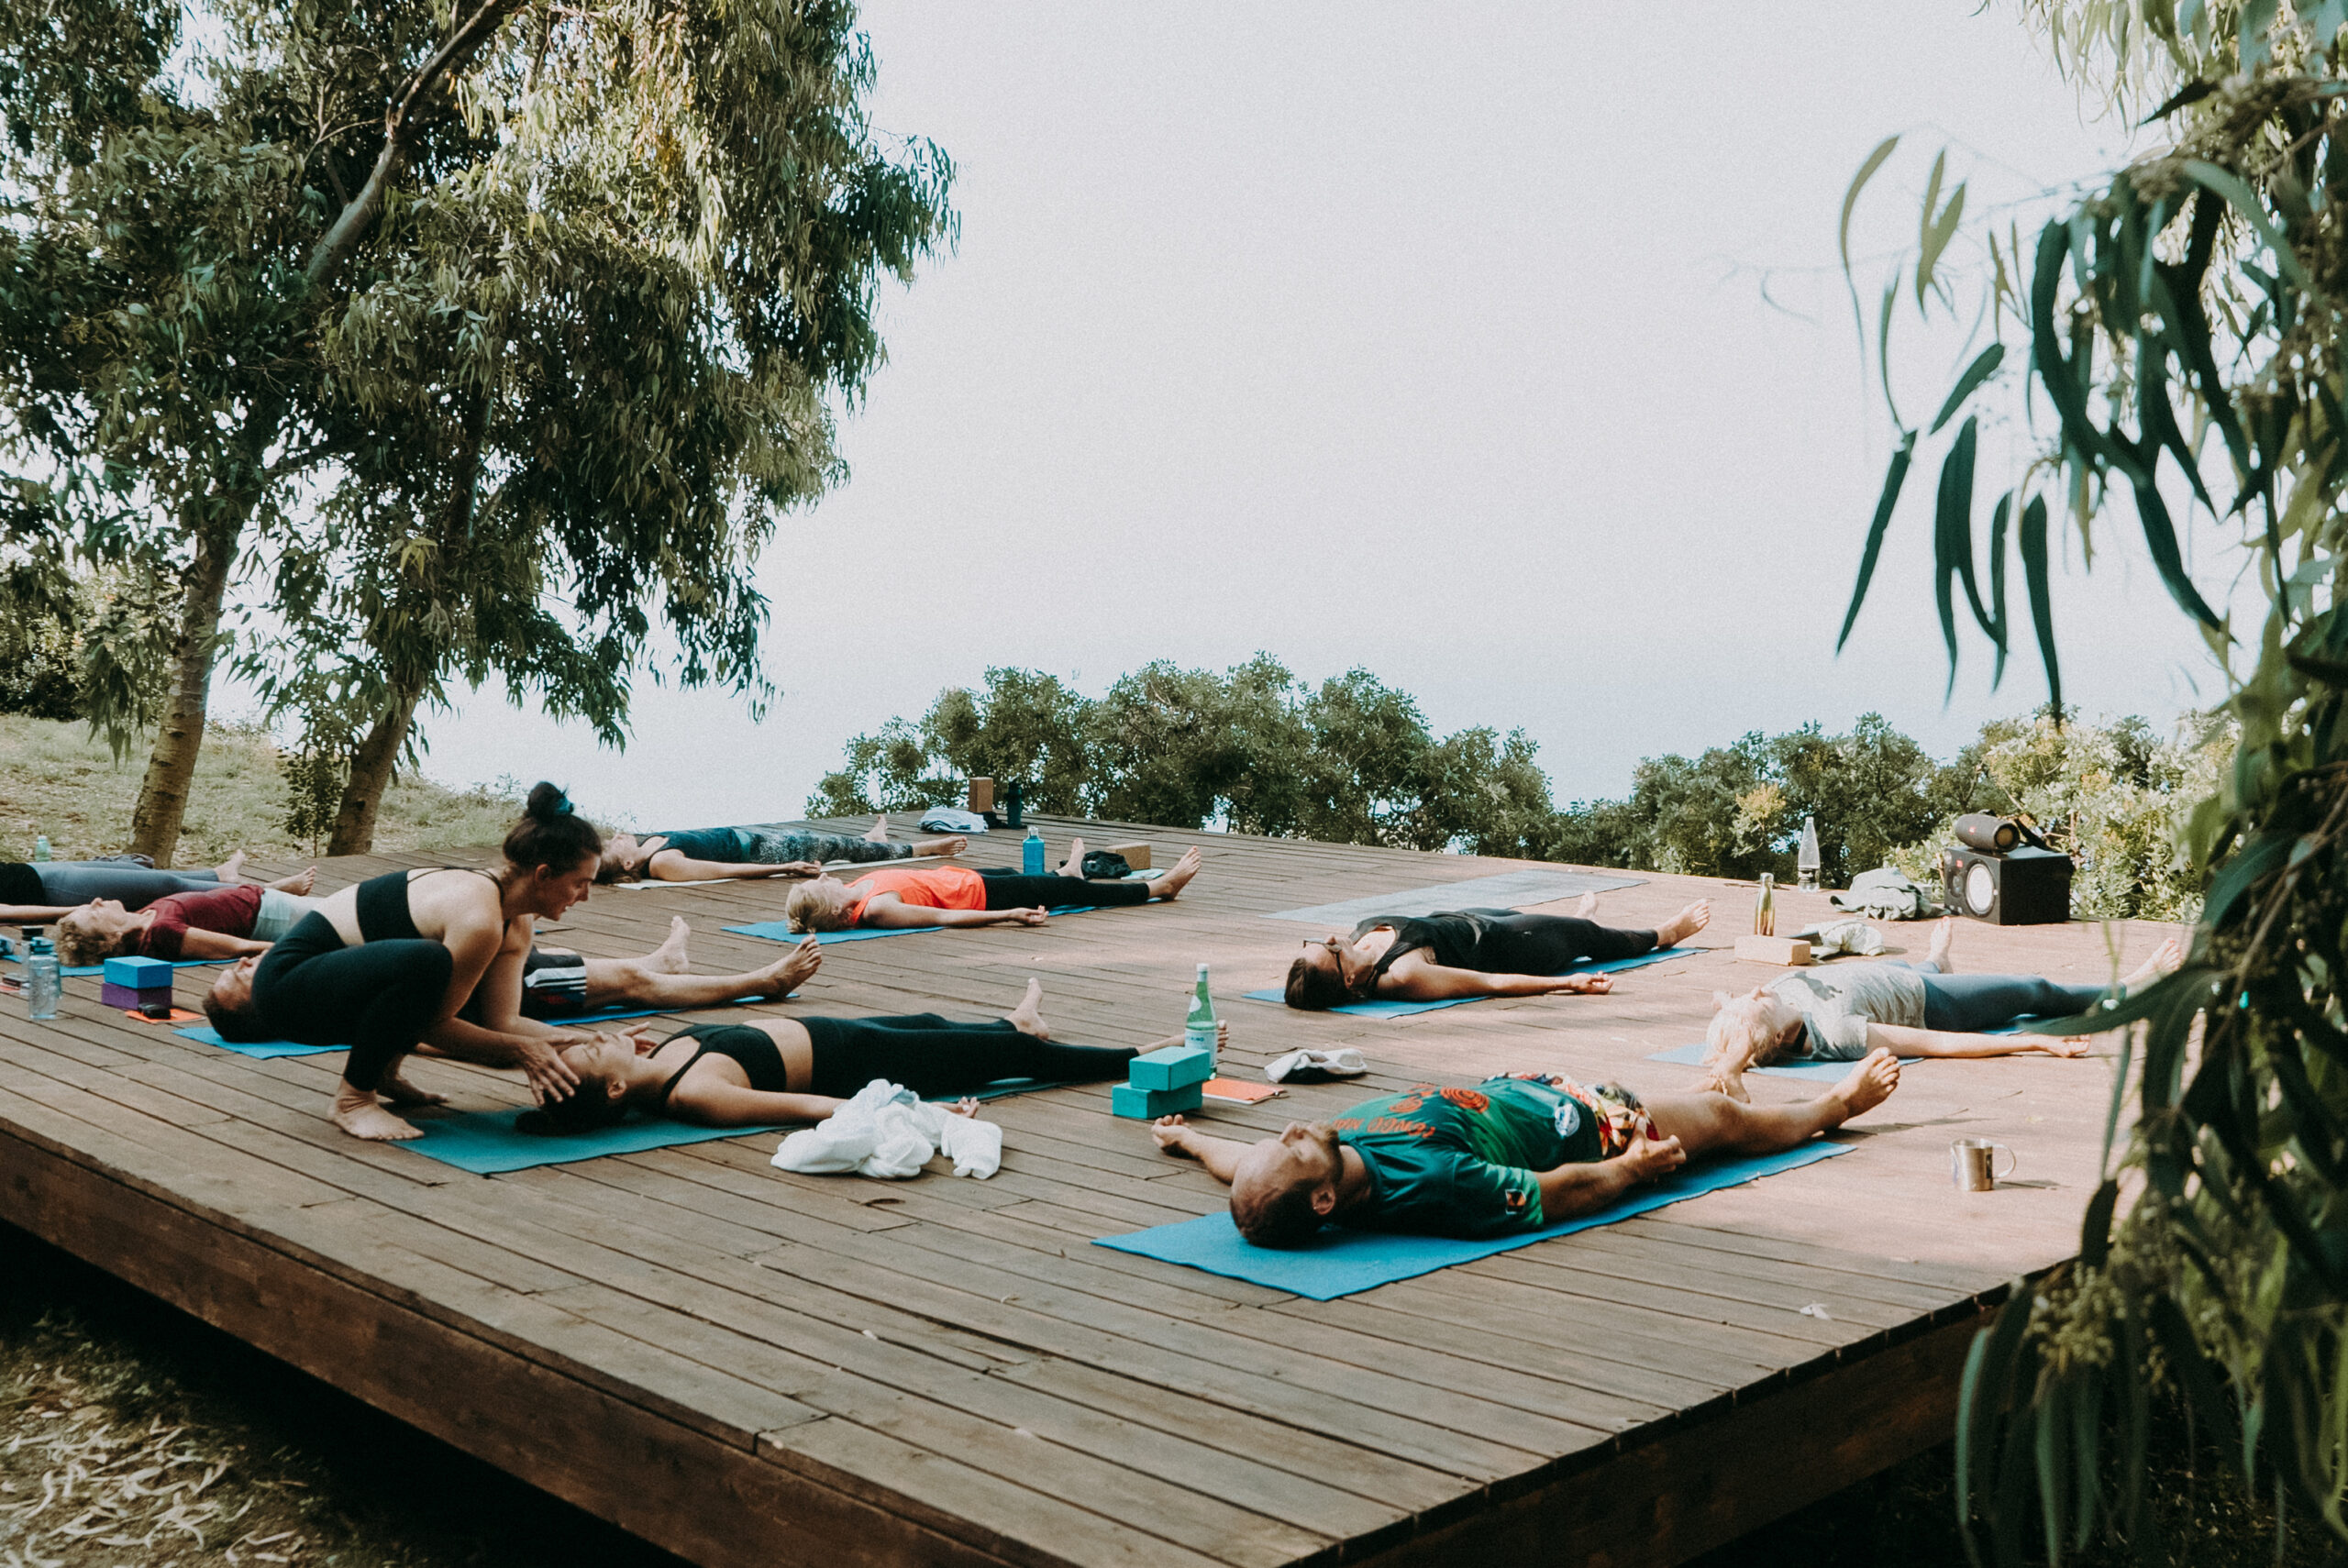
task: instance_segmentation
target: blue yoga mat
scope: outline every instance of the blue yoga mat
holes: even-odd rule
[[[844,931],[812,933],[819,944],[826,945],[841,943],[935,933],[955,927],[931,926],[905,928],[878,928],[858,927]],[[809,933],[792,932],[786,921],[771,921],[742,925],[724,926],[723,931],[767,941],[794,944],[805,940]],[[1120,907],[1124,906],[1070,906],[1051,909],[1048,913],[1055,916],[1086,912],[1096,907]]]
[[[259,1059],[319,1054],[348,1048],[342,1045],[316,1046],[283,1041],[239,1043],[224,1041],[209,1024],[178,1028],[174,1032],[188,1039]],[[772,999],[748,996],[732,1001],[685,1008],[613,1010],[541,1021],[555,1026],[582,1025],[708,1010],[723,1007],[744,1006]],[[795,992],[781,999],[790,999],[800,994]]]
[[[103,975],[103,965],[97,966],[64,966],[61,967],[61,976],[67,977],[97,977]],[[233,962],[231,959],[212,960],[177,961],[171,966],[174,969],[211,966]],[[6,961],[20,965],[24,960],[11,954]]]
[[[1850,1061],[1820,1061],[1790,1063],[1746,1069],[1749,1073],[1800,1078],[1826,1082],[1839,1082],[1855,1064]],[[1646,1059],[1691,1066],[1702,1066],[1706,1046],[1700,1043],[1647,1055]],[[1922,1059],[1916,1057],[1900,1057],[1903,1067]]]
[[[1379,1018],[1400,1017],[1479,1001],[1501,999],[1526,999],[1475,997],[1427,1001],[1398,999],[1374,999],[1341,1005],[1325,1010],[1346,1015]],[[1576,965],[1563,973],[1573,974],[1619,972],[1672,959],[1690,956],[1708,950],[1675,947],[1656,950],[1619,960]],[[1244,992],[1246,999],[1284,1005],[1284,992],[1278,988]]]
[[[1692,1198],[1852,1152],[1851,1146],[1813,1141],[1781,1154],[1707,1162],[1636,1190],[1604,1210],[1527,1232],[1471,1241],[1325,1227],[1311,1244],[1296,1249],[1261,1249],[1241,1239],[1227,1213],[1218,1213],[1122,1236],[1098,1239],[1094,1243],[1324,1301],[1648,1212]]]
[[[547,1137],[516,1131],[515,1123],[522,1111],[511,1110],[449,1115],[419,1114],[410,1118],[425,1136],[395,1145],[473,1174],[487,1175],[773,1132],[775,1126],[712,1128],[660,1119],[635,1118],[592,1132]]]

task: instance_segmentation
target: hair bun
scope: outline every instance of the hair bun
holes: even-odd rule
[[[565,790],[548,781],[542,780],[533,787],[528,795],[525,806],[525,815],[540,822],[547,822],[574,813],[574,808]]]

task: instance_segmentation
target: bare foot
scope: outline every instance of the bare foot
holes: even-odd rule
[[[682,916],[672,916],[670,930],[665,941],[642,961],[644,967],[656,973],[675,974],[688,973],[690,969],[689,951],[690,925]]]
[[[1954,916],[1944,916],[1935,925],[1929,948],[1927,961],[1941,974],[1954,973],[1951,954],[1954,937],[1955,921]]]
[[[808,936],[786,957],[750,974],[751,990],[770,999],[781,999],[814,976],[822,964],[822,947],[814,936]]]
[[[958,856],[968,849],[968,839],[960,834],[919,841],[912,846],[914,855],[925,856],[950,857]]]
[[[1020,1005],[1004,1018],[1022,1032],[1047,1042],[1052,1037],[1040,1014],[1041,984],[1038,978],[1030,978],[1026,992]]]
[[[876,817],[874,824],[863,836],[866,842],[880,843],[889,842],[889,832],[886,815],[882,814]]]
[[[422,1136],[421,1131],[382,1108],[371,1092],[358,1089],[345,1082],[339,1087],[329,1119],[348,1134],[368,1141],[407,1141]]]
[[[1198,873],[1202,866],[1202,853],[1196,846],[1187,851],[1166,874],[1151,884],[1154,898],[1163,900],[1173,900]]]
[[[393,1104],[405,1106],[447,1104],[447,1095],[426,1090],[412,1084],[397,1072],[386,1075],[378,1087],[383,1099]]]
[[[1085,852],[1084,842],[1080,836],[1071,839],[1068,856],[1058,867],[1059,874],[1081,879],[1084,875],[1081,868]]]
[[[2175,972],[2181,966],[2184,955],[2183,944],[2179,938],[2172,936],[2165,940],[2148,960],[2123,982],[2123,990],[2132,991],[2153,980]]]
[[[1656,931],[1657,948],[1675,946],[1708,925],[1711,912],[1709,900],[1700,900],[1686,907],[1668,921],[1658,926]]]
[[[297,896],[306,896],[313,890],[316,877],[316,867],[313,866],[303,872],[269,884],[271,889]]]
[[[1588,920],[1593,917],[1598,908],[1598,893],[1587,892],[1576,900],[1569,912],[1572,917]]]
[[[1828,1098],[1841,1100],[1844,1121],[1882,1103],[1897,1088],[1901,1074],[1897,1057],[1888,1049],[1877,1048],[1853,1067],[1850,1073],[1830,1091]]]
[[[217,881],[234,885],[241,880],[240,872],[247,856],[245,852],[239,850],[235,852],[214,869]]]

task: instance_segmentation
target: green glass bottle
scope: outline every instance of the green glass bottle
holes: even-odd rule
[[[1210,992],[1208,966],[1202,962],[1198,965],[1195,986],[1184,1028],[1184,1042],[1186,1046],[1207,1049],[1212,1062],[1217,1066],[1218,1025]]]

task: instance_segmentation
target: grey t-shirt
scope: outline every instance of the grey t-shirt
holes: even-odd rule
[[[1922,973],[1903,964],[1884,962],[1833,966],[1816,973],[1796,973],[1769,985],[1770,993],[1802,1014],[1807,1027],[1793,1054],[1815,1059],[1857,1061],[1868,1054],[1867,1027],[1869,1023],[1922,1028],[1924,1022],[1926,997]]]

